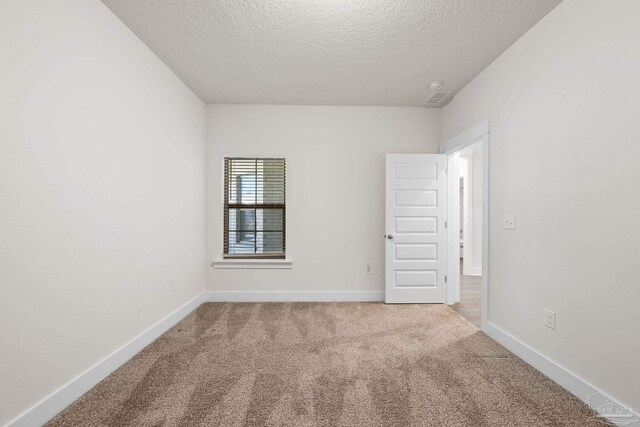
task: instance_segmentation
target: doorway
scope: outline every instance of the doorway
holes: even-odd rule
[[[457,234],[457,239],[451,242],[458,250],[455,258],[458,262],[458,269],[454,275],[458,280],[453,279],[451,285],[459,288],[456,292],[457,297],[451,307],[477,327],[481,327],[482,252],[482,209],[483,197],[482,190],[483,144],[481,140],[448,155],[449,185],[448,191],[452,193],[449,198],[452,202],[448,222]]]
[[[441,153],[447,155],[447,272],[447,304],[474,325],[482,329],[487,319],[488,271],[488,214],[489,145],[488,123],[484,122],[441,146]]]

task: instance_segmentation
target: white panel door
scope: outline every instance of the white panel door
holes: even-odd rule
[[[446,234],[445,230],[446,210],[446,172],[447,156],[440,154],[388,154],[386,160],[386,248],[385,299],[386,303],[444,303],[446,294],[445,280],[446,264]]]

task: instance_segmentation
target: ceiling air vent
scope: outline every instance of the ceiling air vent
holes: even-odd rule
[[[446,100],[451,92],[452,91],[436,91],[431,94],[431,96],[423,103],[426,105],[432,107],[438,107],[443,105],[445,100]]]

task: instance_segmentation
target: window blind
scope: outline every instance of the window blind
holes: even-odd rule
[[[224,158],[224,249],[223,253],[225,258],[284,258],[286,251],[286,161],[282,158]]]

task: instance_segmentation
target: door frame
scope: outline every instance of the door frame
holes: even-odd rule
[[[489,121],[484,120],[461,134],[440,145],[440,153],[448,156],[466,147],[478,142],[483,142],[483,179],[482,198],[483,202],[482,237],[482,271],[481,308],[481,329],[486,332],[488,324],[488,306],[489,272],[489,187],[489,146],[490,142]],[[453,304],[459,295],[460,283],[460,275],[452,274],[453,271],[459,271],[459,257],[453,257],[449,256],[447,260],[447,276],[452,279],[446,283],[446,304]],[[459,250],[458,239],[451,241],[451,235],[457,230],[447,232],[447,251],[453,246]],[[450,221],[451,209],[447,209],[447,220]]]

